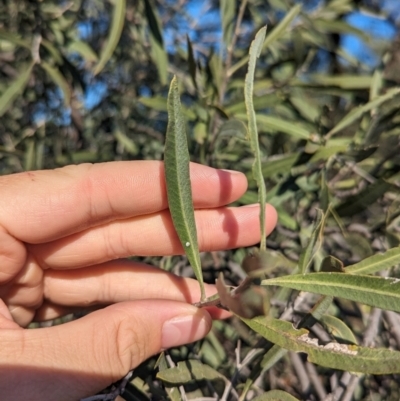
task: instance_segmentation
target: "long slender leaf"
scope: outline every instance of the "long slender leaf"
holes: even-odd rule
[[[200,286],[201,292],[201,301],[205,300],[205,294],[202,273],[194,214],[191,189],[189,167],[190,160],[185,129],[185,123],[181,108],[180,97],[177,80],[175,76],[171,82],[168,98],[168,123],[165,146],[164,158],[168,200],[172,220],[183,248],[193,269]]]
[[[318,213],[316,222],[313,229],[310,239],[307,245],[304,249],[300,256],[299,261],[299,269],[300,273],[305,274],[312,261],[313,257],[316,253],[313,253],[315,245],[319,242],[322,242],[320,237],[324,226],[324,221],[325,217],[322,210],[318,209],[317,212]]]
[[[325,295],[335,296],[387,310],[400,312],[400,279],[388,278],[364,275],[357,275],[342,273],[335,273],[312,273],[305,275],[293,275],[274,278],[262,281],[262,285],[270,286],[274,285]]]
[[[388,269],[396,265],[400,264],[400,247],[395,247],[383,253],[376,254],[361,261],[355,264],[346,267],[345,270],[346,273],[359,274],[371,274]]]
[[[276,319],[262,317],[258,317],[253,319],[242,319],[247,325],[269,341],[289,350],[296,352],[303,352],[307,354],[310,362],[323,366],[335,369],[372,374],[388,374],[400,372],[400,352],[387,349],[376,349],[354,345],[341,344],[333,342],[326,344],[319,344],[317,339],[310,337],[308,330],[304,329],[296,330],[290,322]]]
[[[70,107],[71,97],[71,89],[68,83],[58,68],[52,66],[48,63],[42,60],[40,64],[41,66],[47,73],[53,81],[61,90],[63,94],[64,99],[64,103],[66,107]]]
[[[223,40],[227,48],[230,44],[233,32],[234,24],[235,11],[236,2],[231,0],[220,0],[220,14],[222,23],[223,35]]]
[[[299,13],[301,9],[301,3],[292,8],[274,29],[270,33],[267,37],[263,45],[264,49],[269,47],[285,33],[287,28],[296,17]],[[240,68],[246,64],[249,59],[249,56],[245,56],[244,58],[234,65],[229,69],[228,74],[230,76],[236,71]]]
[[[387,93],[378,97],[362,106],[353,109],[332,129],[327,133],[327,137],[330,137],[353,123],[358,119],[365,113],[369,111],[378,107],[387,101],[400,94],[400,88],[395,87],[387,91]]]
[[[255,160],[253,166],[253,174],[258,186],[260,209],[260,220],[261,240],[260,249],[265,251],[266,247],[265,216],[266,191],[264,179],[262,174],[261,157],[258,140],[258,136],[255,111],[253,105],[253,96],[254,74],[257,59],[261,52],[266,33],[266,27],[262,27],[258,32],[254,40],[251,45],[249,54],[250,54],[248,70],[245,80],[245,89],[244,94],[248,120],[248,135]]]
[[[99,61],[93,70],[93,74],[96,75],[100,73],[103,69],[111,57],[116,48],[122,33],[125,18],[126,0],[117,0],[114,5],[113,15],[110,29],[108,38],[106,44],[102,50]]]
[[[12,104],[18,95],[23,92],[29,80],[31,73],[32,69],[34,65],[32,62],[25,71],[21,73],[17,79],[7,88],[0,98],[0,117],[5,113]]]

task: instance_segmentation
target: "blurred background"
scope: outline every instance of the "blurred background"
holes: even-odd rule
[[[330,254],[347,265],[400,244],[400,151],[399,147],[400,129],[400,5],[394,0],[90,0],[56,1],[0,0],[0,174],[59,167],[74,163],[145,159],[162,159],[167,118],[166,95],[173,74],[179,78],[191,160],[219,168],[237,169],[249,175],[249,191],[239,200],[240,204],[257,202],[257,189],[251,174],[253,157],[240,121],[247,122],[243,91],[250,44],[259,28],[268,25],[267,38],[256,68],[254,100],[268,199],[279,211],[279,225],[269,239],[271,275],[293,269],[310,235],[317,208],[332,211],[324,230],[324,245],[316,254],[312,269],[318,271],[324,258]],[[344,387],[340,398],[329,398],[343,377],[342,373],[308,366],[306,361],[293,355],[254,378],[259,390],[282,388],[306,400],[400,400],[399,376],[359,377],[347,394]],[[210,335],[202,342],[172,351],[170,355],[176,362],[194,356],[231,379],[239,354],[242,359],[258,344],[258,339],[238,321],[216,323]],[[213,282],[218,272],[223,271],[228,282],[235,285],[244,277],[239,267],[246,250],[239,250],[202,255],[206,280]],[[129,399],[165,399],[166,394],[154,378],[154,359],[136,371]],[[345,321],[361,343],[372,311],[351,302],[337,301],[332,313]],[[392,318],[382,313],[377,321],[376,346],[400,348],[400,339],[391,334]],[[168,257],[148,261],[179,274],[192,275],[184,257]],[[219,389],[199,384],[186,393],[189,398],[218,399]],[[260,361],[254,358],[234,380],[239,384],[260,367]],[[223,399],[237,399],[234,390]]]

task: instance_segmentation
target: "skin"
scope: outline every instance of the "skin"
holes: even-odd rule
[[[135,161],[73,166],[55,170],[29,172],[0,177],[0,341],[2,345],[0,355],[0,393],[5,400],[41,400],[45,399],[76,400],[92,395],[119,379],[146,359],[166,348],[192,342],[205,336],[211,327],[212,318],[224,318],[228,313],[215,308],[198,309],[190,304],[200,299],[199,287],[196,280],[181,278],[157,268],[125,259],[133,255],[171,255],[183,253],[169,215],[162,163],[154,161]],[[226,207],[246,192],[247,182],[244,174],[191,164],[191,180],[200,251],[212,251],[253,245],[260,241],[259,206]],[[95,310],[80,319],[58,326],[28,330],[23,328],[32,322],[53,319],[74,311],[89,308]],[[267,204],[267,234],[273,229],[277,219],[275,210]],[[213,295],[216,291],[214,286],[206,285],[207,296]]]

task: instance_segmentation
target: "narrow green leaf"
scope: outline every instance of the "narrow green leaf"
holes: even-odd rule
[[[187,58],[188,66],[188,70],[195,88],[197,89],[197,77],[196,79],[197,71],[197,67],[196,63],[192,44],[188,35],[186,35],[187,44],[188,60]]]
[[[248,136],[254,156],[253,175],[257,182],[258,188],[260,208],[260,220],[261,240],[260,249],[265,251],[266,247],[265,216],[266,190],[264,179],[262,174],[261,157],[259,146],[256,119],[253,103],[253,94],[254,76],[256,61],[261,52],[266,33],[266,27],[262,27],[258,32],[254,40],[251,45],[249,53],[249,65],[245,80],[245,89],[244,94],[248,120]]]
[[[283,36],[289,26],[299,13],[301,9],[301,3],[292,8],[280,22],[269,34],[263,44],[263,49],[269,48],[272,44],[282,36]],[[229,69],[228,74],[230,76],[240,68],[246,64],[249,60],[249,56],[245,56],[244,58],[234,65]]]
[[[299,265],[298,263],[300,273],[305,274],[307,271],[312,261],[314,254],[315,256],[314,248],[317,242],[321,243],[321,235],[323,230],[325,217],[321,209],[317,209],[317,219],[314,226],[311,236],[307,245],[302,252],[299,259]]]
[[[336,207],[336,212],[341,216],[351,216],[362,211],[367,208],[371,205],[389,190],[394,186],[383,179],[378,179],[376,182],[366,187],[366,189],[354,196],[347,199],[341,204]]]
[[[27,49],[31,49],[31,46],[29,42],[21,38],[22,37],[18,34],[1,30],[0,31],[0,40],[4,40],[9,42],[15,45],[23,47]]]
[[[144,0],[145,8],[145,13],[148,21],[149,27],[151,51],[151,57],[157,69],[161,84],[166,86],[168,77],[168,56],[165,50],[164,45],[160,20],[158,16],[157,9],[156,7],[151,5],[149,0]]]
[[[301,401],[290,394],[284,391],[280,390],[271,390],[253,399],[253,401]]]
[[[332,86],[341,88],[346,89],[369,89],[371,85],[372,81],[372,76],[365,76],[343,75],[334,76],[314,74],[309,76],[309,81],[305,82],[301,80],[295,79],[291,82],[293,85],[306,86]]]
[[[286,121],[280,118],[275,117],[263,114],[257,114],[256,119],[259,126],[264,130],[270,130],[278,132],[282,132],[292,136],[295,138],[309,140],[311,133],[306,129],[299,125],[298,123]]]
[[[168,98],[168,125],[167,129],[164,156],[168,201],[170,211],[173,223],[184,250],[199,282],[201,291],[201,301],[205,300],[205,295],[195,222],[190,181],[189,165],[190,161],[184,119],[182,112],[177,79],[175,76],[171,82]]]
[[[163,46],[163,39],[160,27],[159,20],[155,12],[156,8],[152,6],[152,5],[149,0],[144,0],[145,12],[151,34],[158,43],[162,46]]]
[[[381,271],[386,270],[396,265],[400,264],[400,247],[396,247],[389,250],[384,253],[379,253],[369,257],[355,264],[346,267],[345,270],[346,273],[357,274],[372,274]]]
[[[13,103],[17,96],[21,94],[25,88],[29,80],[33,66],[35,64],[30,64],[26,70],[20,74],[18,78],[1,94],[0,101],[0,117],[7,111],[9,107],[11,107]]]
[[[75,52],[79,54],[85,61],[91,63],[98,62],[98,56],[89,44],[83,41],[79,40],[75,40],[69,44],[68,47],[68,51],[71,52]]]
[[[179,361],[176,367],[161,371],[157,373],[157,378],[167,383],[172,384],[184,384],[195,381],[208,380],[216,380],[218,379],[226,381],[226,378],[218,372],[209,366],[201,363],[200,361],[194,360]]]
[[[165,389],[171,401],[182,401],[182,399],[180,395],[179,387],[177,386],[173,386],[171,387],[165,386]],[[164,353],[161,353],[161,354],[157,362],[159,372],[164,372],[170,369],[168,365],[168,363]]]
[[[362,106],[357,107],[353,109],[344,117],[339,122],[336,126],[327,133],[327,137],[330,137],[353,123],[361,117],[365,113],[369,111],[378,107],[387,101],[400,94],[400,88],[395,87],[387,91],[386,94],[377,97],[371,101]]]
[[[318,340],[309,336],[309,332],[305,329],[296,330],[290,322],[276,319],[262,317],[258,317],[253,319],[242,319],[247,325],[269,341],[289,350],[296,352],[303,352],[307,354],[310,362],[323,366],[335,369],[372,374],[388,374],[400,372],[400,352],[387,349],[376,349],[354,345],[349,345],[333,342],[326,344],[319,344]]]
[[[126,4],[126,0],[116,0],[114,6],[113,15],[112,19],[108,38],[106,44],[102,50],[98,64],[94,67],[93,74],[95,75],[99,74],[103,69],[108,61],[109,61],[119,42],[124,25]]]
[[[113,133],[114,136],[121,145],[125,148],[127,152],[133,155],[137,155],[139,151],[137,144],[123,132],[119,129],[116,129]]]
[[[342,340],[348,342],[346,343],[359,344],[354,334],[350,328],[341,320],[331,315],[323,315],[319,320],[325,325],[329,333],[335,337]]]
[[[63,94],[64,102],[64,103],[66,107],[70,107],[71,97],[71,89],[68,83],[65,78],[57,67],[53,67],[48,63],[42,60],[40,64],[40,65],[47,73],[52,80],[61,90]]]
[[[342,273],[335,273],[312,273],[305,275],[293,275],[274,278],[262,281],[262,285],[273,286],[278,286],[325,295],[329,295],[346,299],[387,310],[400,312],[400,280],[389,277],[380,277],[365,275],[357,275]]]
[[[222,23],[223,39],[226,47],[229,47],[233,33],[236,2],[231,0],[220,0],[220,14]]]

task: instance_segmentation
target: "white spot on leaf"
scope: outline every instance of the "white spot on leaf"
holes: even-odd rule
[[[190,245],[190,242],[186,242],[185,245],[187,247],[191,246]]]

